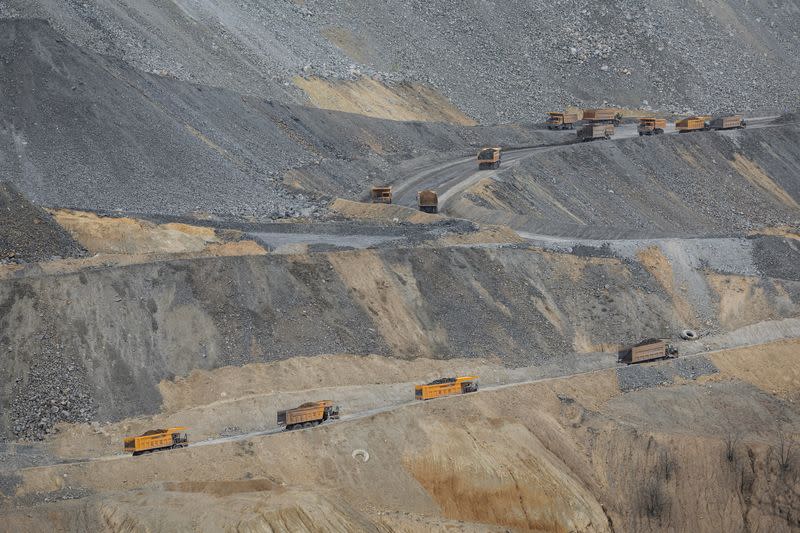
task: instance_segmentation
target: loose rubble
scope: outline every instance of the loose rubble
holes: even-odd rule
[[[259,96],[266,95],[284,102],[304,103],[304,95],[291,81],[295,75],[350,80],[365,76],[387,83],[420,82],[434,86],[468,114],[484,122],[508,122],[537,116],[547,109],[572,104],[655,108],[672,112],[787,110],[800,99],[800,90],[795,82],[800,43],[792,4],[752,0],[728,12],[702,3],[643,4],[630,0],[599,4],[588,0],[559,0],[546,3],[513,1],[466,7],[451,0],[393,2],[378,9],[365,9],[363,2],[306,0],[301,6],[289,1],[265,3],[249,1],[221,6],[209,0],[194,2],[176,10],[149,0],[128,7],[129,15],[122,19],[114,2],[46,2],[42,0],[6,0],[0,4],[0,17],[45,18],[73,42],[128,62],[146,72]],[[141,22],[154,15],[164,22],[157,28]],[[181,35],[181,39],[165,39],[165,35]]]
[[[58,422],[88,422],[94,419],[96,411],[87,379],[82,366],[65,354],[61,347],[48,336],[44,334],[37,352],[33,358],[28,372],[16,379],[13,388],[10,413],[12,433],[17,439],[28,440],[42,440]]]
[[[650,364],[632,365],[617,369],[617,376],[620,388],[624,392],[673,384],[675,376],[688,380],[694,380],[701,376],[718,373],[718,369],[708,358],[700,356],[689,359],[683,359],[679,357],[668,364],[662,364],[654,365]]]

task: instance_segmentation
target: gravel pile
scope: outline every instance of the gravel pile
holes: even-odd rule
[[[10,184],[0,182],[0,264],[34,262],[65,257],[75,257],[83,255],[84,251],[78,243],[43,210],[34,206]]]
[[[676,376],[689,380],[694,380],[701,376],[714,374],[719,371],[710,360],[703,356],[699,356],[685,359],[679,358],[671,361],[667,364],[652,365],[642,364],[628,366],[617,369],[617,374],[620,390],[627,392],[672,384]]]
[[[12,400],[10,408],[10,420],[12,433],[17,439],[32,440],[42,440],[58,422],[90,422],[96,413],[84,367],[65,354],[61,347],[53,341],[51,336],[44,335],[38,352],[33,354],[28,372],[21,377],[16,378],[12,390]]]
[[[123,12],[115,0],[53,2],[46,0],[0,0],[0,17],[35,17],[49,20],[72,41],[126,61],[145,71],[295,103],[304,102],[304,97],[291,81],[295,75],[345,79],[367,76],[389,83],[412,81],[427,83],[438,89],[464,111],[484,122],[519,120],[565,104],[640,106],[675,112],[783,110],[797,105],[800,91],[796,83],[800,45],[793,3],[756,0],[735,4],[668,2],[655,4],[629,0],[599,3],[588,0],[473,2],[399,0],[376,7],[372,1],[350,0],[332,3],[321,0],[260,2],[248,0],[229,4],[206,0],[177,4],[146,0],[130,3]]]

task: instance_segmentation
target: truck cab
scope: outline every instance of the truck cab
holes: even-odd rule
[[[376,186],[371,188],[370,195],[371,203],[377,203],[392,204],[392,186]]]
[[[666,127],[666,119],[661,119],[653,117],[645,117],[641,118],[637,129],[640,136],[647,135],[652,135],[663,134]]]
[[[569,114],[561,112],[548,112],[548,117],[546,121],[547,128],[552,130],[557,129],[574,129],[576,123],[578,119],[576,114]]]

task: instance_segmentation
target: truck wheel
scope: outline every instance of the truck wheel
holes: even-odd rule
[[[695,340],[698,338],[698,334],[693,330],[690,329],[686,329],[681,332],[680,337],[685,340]]]
[[[352,458],[356,459],[361,458],[362,462],[366,463],[369,460],[370,456],[369,454],[366,450],[362,449],[356,449],[351,453]]]

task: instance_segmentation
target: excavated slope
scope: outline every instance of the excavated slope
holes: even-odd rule
[[[796,26],[800,12],[796,2],[767,0],[692,2],[670,0],[656,4],[627,0],[600,3],[589,0],[470,2],[401,0],[377,6],[369,0],[349,0],[332,3],[324,0],[231,3],[212,0],[161,2],[157,0],[73,2],[46,0],[2,0],[0,16],[46,18],[74,42],[131,62],[139,69],[291,103],[313,102],[325,106],[338,101],[360,112],[374,113],[386,99],[380,97],[380,80],[388,83],[394,99],[403,100],[409,84],[431,85],[466,114],[483,122],[520,120],[561,105],[610,102],[628,107],[646,105],[669,110],[693,109],[697,111],[784,109],[797,104],[800,44]],[[426,100],[430,90],[420,87],[411,92]]]
[[[799,431],[797,340],[713,354],[712,359],[720,372],[691,381],[679,379],[632,392],[623,391],[614,370],[412,405],[368,418],[299,431],[135,458],[123,457],[21,470],[12,491],[19,501],[30,501],[29,507],[9,508],[6,523],[16,531],[39,531],[61,526],[101,524],[110,531],[159,529],[209,531],[224,527],[247,531],[291,530],[384,531],[445,530],[449,525],[459,531],[637,532],[680,531],[743,533],[757,528],[777,533],[788,533],[800,527],[800,457],[785,453],[790,437]],[[351,455],[357,448],[369,451],[368,463]],[[69,494],[84,494],[77,501],[59,501]],[[287,374],[284,387],[295,378]]]
[[[620,346],[648,337],[673,337],[684,327],[727,330],[768,319],[797,316],[800,311],[800,282],[754,275],[718,273],[675,263],[676,271],[659,247],[648,249],[632,260],[589,250],[585,256],[512,248],[389,249],[289,256],[252,256],[164,262],[119,268],[93,268],[70,273],[21,277],[0,281],[0,352],[4,354],[0,371],[0,429],[3,434],[38,439],[57,421],[106,420],[157,410],[161,400],[156,385],[164,378],[186,375],[193,370],[326,353],[386,354],[408,358],[497,356],[506,365],[558,364],[566,370],[579,362],[573,353],[610,351],[605,357],[613,361]],[[783,261],[793,261],[791,255],[775,254],[777,272]],[[751,302],[746,308],[738,305],[744,296]]]
[[[404,122],[373,119],[359,115],[280,104],[260,96],[244,96],[233,91],[180,81],[136,70],[124,62],[72,45],[43,21],[0,20],[0,175],[13,183],[37,205],[180,215],[199,211],[211,214],[266,217],[313,213],[316,194],[359,196],[380,178],[391,161],[415,155],[460,150],[490,142],[526,144],[542,141],[543,134],[527,128],[459,127],[436,123]],[[310,193],[310,199],[288,189],[287,185]]]
[[[521,161],[519,166],[478,183],[456,198],[448,208],[450,214],[487,222],[508,224],[515,228],[548,235],[581,236],[599,238],[716,235],[742,234],[762,226],[800,225],[800,124],[789,122],[780,125],[728,132],[704,132],[629,139],[566,147],[535,153]]]

